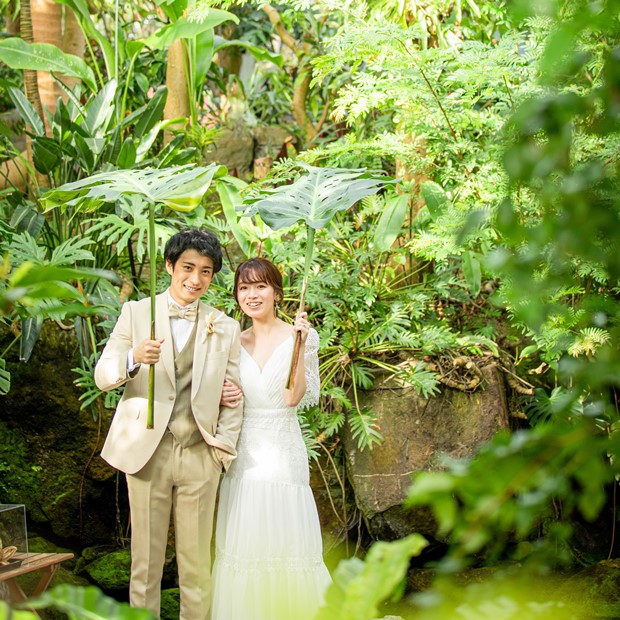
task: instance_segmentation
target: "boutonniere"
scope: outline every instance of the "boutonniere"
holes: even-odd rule
[[[205,326],[206,328],[203,332],[203,342],[206,342],[206,337],[216,332],[216,324],[219,313],[218,311],[213,311],[206,317],[205,322]]]

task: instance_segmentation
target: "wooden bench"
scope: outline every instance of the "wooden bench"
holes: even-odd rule
[[[0,571],[0,582],[6,582],[8,587],[11,602],[16,603],[20,603],[25,601],[29,598],[39,596],[46,590],[61,562],[72,559],[75,555],[72,553],[37,553],[23,554],[13,555],[13,560],[21,560],[21,562],[12,567],[3,567]],[[33,572],[40,573],[40,578],[36,586],[28,596],[16,580],[17,577]]]

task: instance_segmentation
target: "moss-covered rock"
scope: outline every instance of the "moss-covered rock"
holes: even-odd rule
[[[129,586],[131,563],[131,557],[129,549],[121,549],[110,553],[106,553],[98,557],[92,562],[88,564],[83,568],[93,582],[104,591],[113,591],[127,590]]]

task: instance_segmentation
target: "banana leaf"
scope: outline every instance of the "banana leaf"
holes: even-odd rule
[[[89,66],[80,58],[74,55],[66,54],[54,45],[45,43],[34,43],[30,44],[17,37],[11,37],[0,41],[0,60],[13,69],[26,69],[46,71],[79,78],[94,92],[96,91],[95,77]]]
[[[305,173],[292,184],[264,190],[261,195],[246,200],[241,208],[246,207],[246,217],[258,214],[265,223],[275,230],[303,222],[306,227],[307,237],[304,269],[300,300],[300,312],[304,311],[305,297],[314,248],[314,238],[315,230],[325,227],[338,212],[347,210],[364,197],[375,194],[389,185],[394,185],[397,181],[379,173],[361,169],[322,168],[298,162]],[[287,382],[287,388],[293,390],[301,345],[301,335],[298,331]]]

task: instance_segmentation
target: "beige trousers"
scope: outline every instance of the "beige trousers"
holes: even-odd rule
[[[206,620],[209,616],[211,596],[211,541],[216,493],[220,479],[221,465],[216,459],[212,448],[202,441],[184,449],[170,433],[166,433],[156,451],[141,471],[127,477],[131,517],[131,553],[132,557],[130,591],[130,603],[132,607],[143,607],[160,616],[161,584],[171,512],[174,518],[175,532],[175,544],[180,594],[180,620]]]

